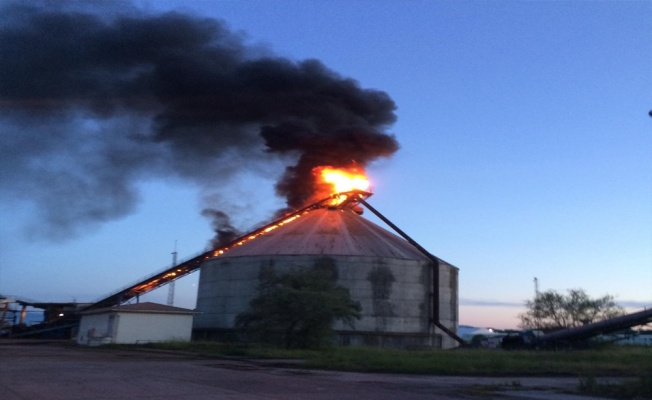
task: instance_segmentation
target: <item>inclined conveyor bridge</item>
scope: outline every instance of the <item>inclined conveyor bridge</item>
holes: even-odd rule
[[[564,329],[543,335],[539,340],[545,345],[578,342],[603,334],[607,334],[624,330],[636,326],[652,323],[652,309],[647,309],[641,311],[619,316],[573,328]]]
[[[231,248],[242,244],[292,221],[304,214],[318,208],[329,207],[340,207],[350,204],[354,204],[372,195],[368,192],[355,190],[350,192],[335,194],[282,217],[266,225],[236,239],[222,247],[201,253],[154,274],[138,282],[105,297],[84,308],[83,311],[113,307],[131,300],[192,273],[199,269],[203,261],[212,257],[219,256]]]

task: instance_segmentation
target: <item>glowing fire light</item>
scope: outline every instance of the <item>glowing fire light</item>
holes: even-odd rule
[[[331,185],[333,189],[333,193],[340,193],[355,190],[367,191],[370,186],[370,183],[365,175],[356,168],[342,169],[338,169],[329,166],[325,167],[318,167],[314,170],[319,173],[323,181]]]
[[[330,206],[338,206],[347,201],[350,196],[345,193],[353,191],[360,191],[367,192],[371,184],[362,170],[356,167],[342,168],[334,168],[330,166],[321,166],[313,169],[313,173],[322,184],[324,186],[331,187],[322,195],[326,196],[331,196]]]
[[[232,245],[217,249],[213,253],[213,257],[217,257],[223,254],[231,248],[236,246],[240,246],[249,241],[255,239],[260,236],[270,232],[282,226],[295,220],[300,217],[302,213],[298,213],[290,216],[287,218],[275,224],[264,227]],[[308,211],[304,211],[304,213]]]

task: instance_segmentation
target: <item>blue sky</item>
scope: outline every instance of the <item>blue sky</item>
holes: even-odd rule
[[[389,128],[402,147],[393,157],[375,162],[368,170],[375,191],[369,202],[430,252],[460,268],[460,324],[513,328],[524,301],[534,295],[533,278],[537,276],[541,290],[583,288],[592,296],[611,295],[632,310],[652,305],[652,117],[652,2],[644,1],[189,1],[142,1],[134,4],[150,12],[177,10],[223,20],[231,30],[242,33],[248,45],[293,60],[318,59],[335,72],[354,79],[364,88],[386,91],[396,104],[398,121]],[[205,193],[195,183],[177,178],[139,177],[137,206],[129,215],[96,224],[74,237],[52,241],[38,235],[37,208],[30,200],[0,193],[0,292],[40,300],[65,301],[92,301],[169,265],[176,240],[180,258],[203,250],[212,234],[208,220],[200,215]],[[272,163],[268,168],[236,176],[210,196],[231,203],[230,213],[239,227],[247,228],[267,219],[283,202],[274,195],[273,186],[283,167]],[[197,274],[176,282],[176,305],[193,307]],[[153,301],[166,301],[166,288],[149,295]]]

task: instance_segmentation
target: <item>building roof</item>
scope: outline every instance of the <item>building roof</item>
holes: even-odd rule
[[[122,305],[107,308],[85,311],[80,314],[92,314],[112,312],[136,313],[181,314],[197,314],[194,310],[149,302],[143,302],[141,303]]]
[[[232,248],[219,257],[231,257],[273,255],[322,255],[345,256],[365,256],[430,261],[427,257],[408,242],[373,223],[349,208],[339,208],[335,209],[321,208],[305,213],[299,218],[254,239]]]

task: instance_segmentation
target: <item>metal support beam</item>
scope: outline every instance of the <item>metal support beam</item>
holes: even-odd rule
[[[432,307],[432,321],[435,325],[449,336],[461,344],[467,344],[464,340],[445,326],[440,321],[440,314],[439,305],[440,293],[439,289],[440,285],[439,272],[440,260],[425,249],[378,211],[362,198],[356,199],[374,214],[394,230],[401,236],[431,260],[433,267],[432,292],[433,292]]]

